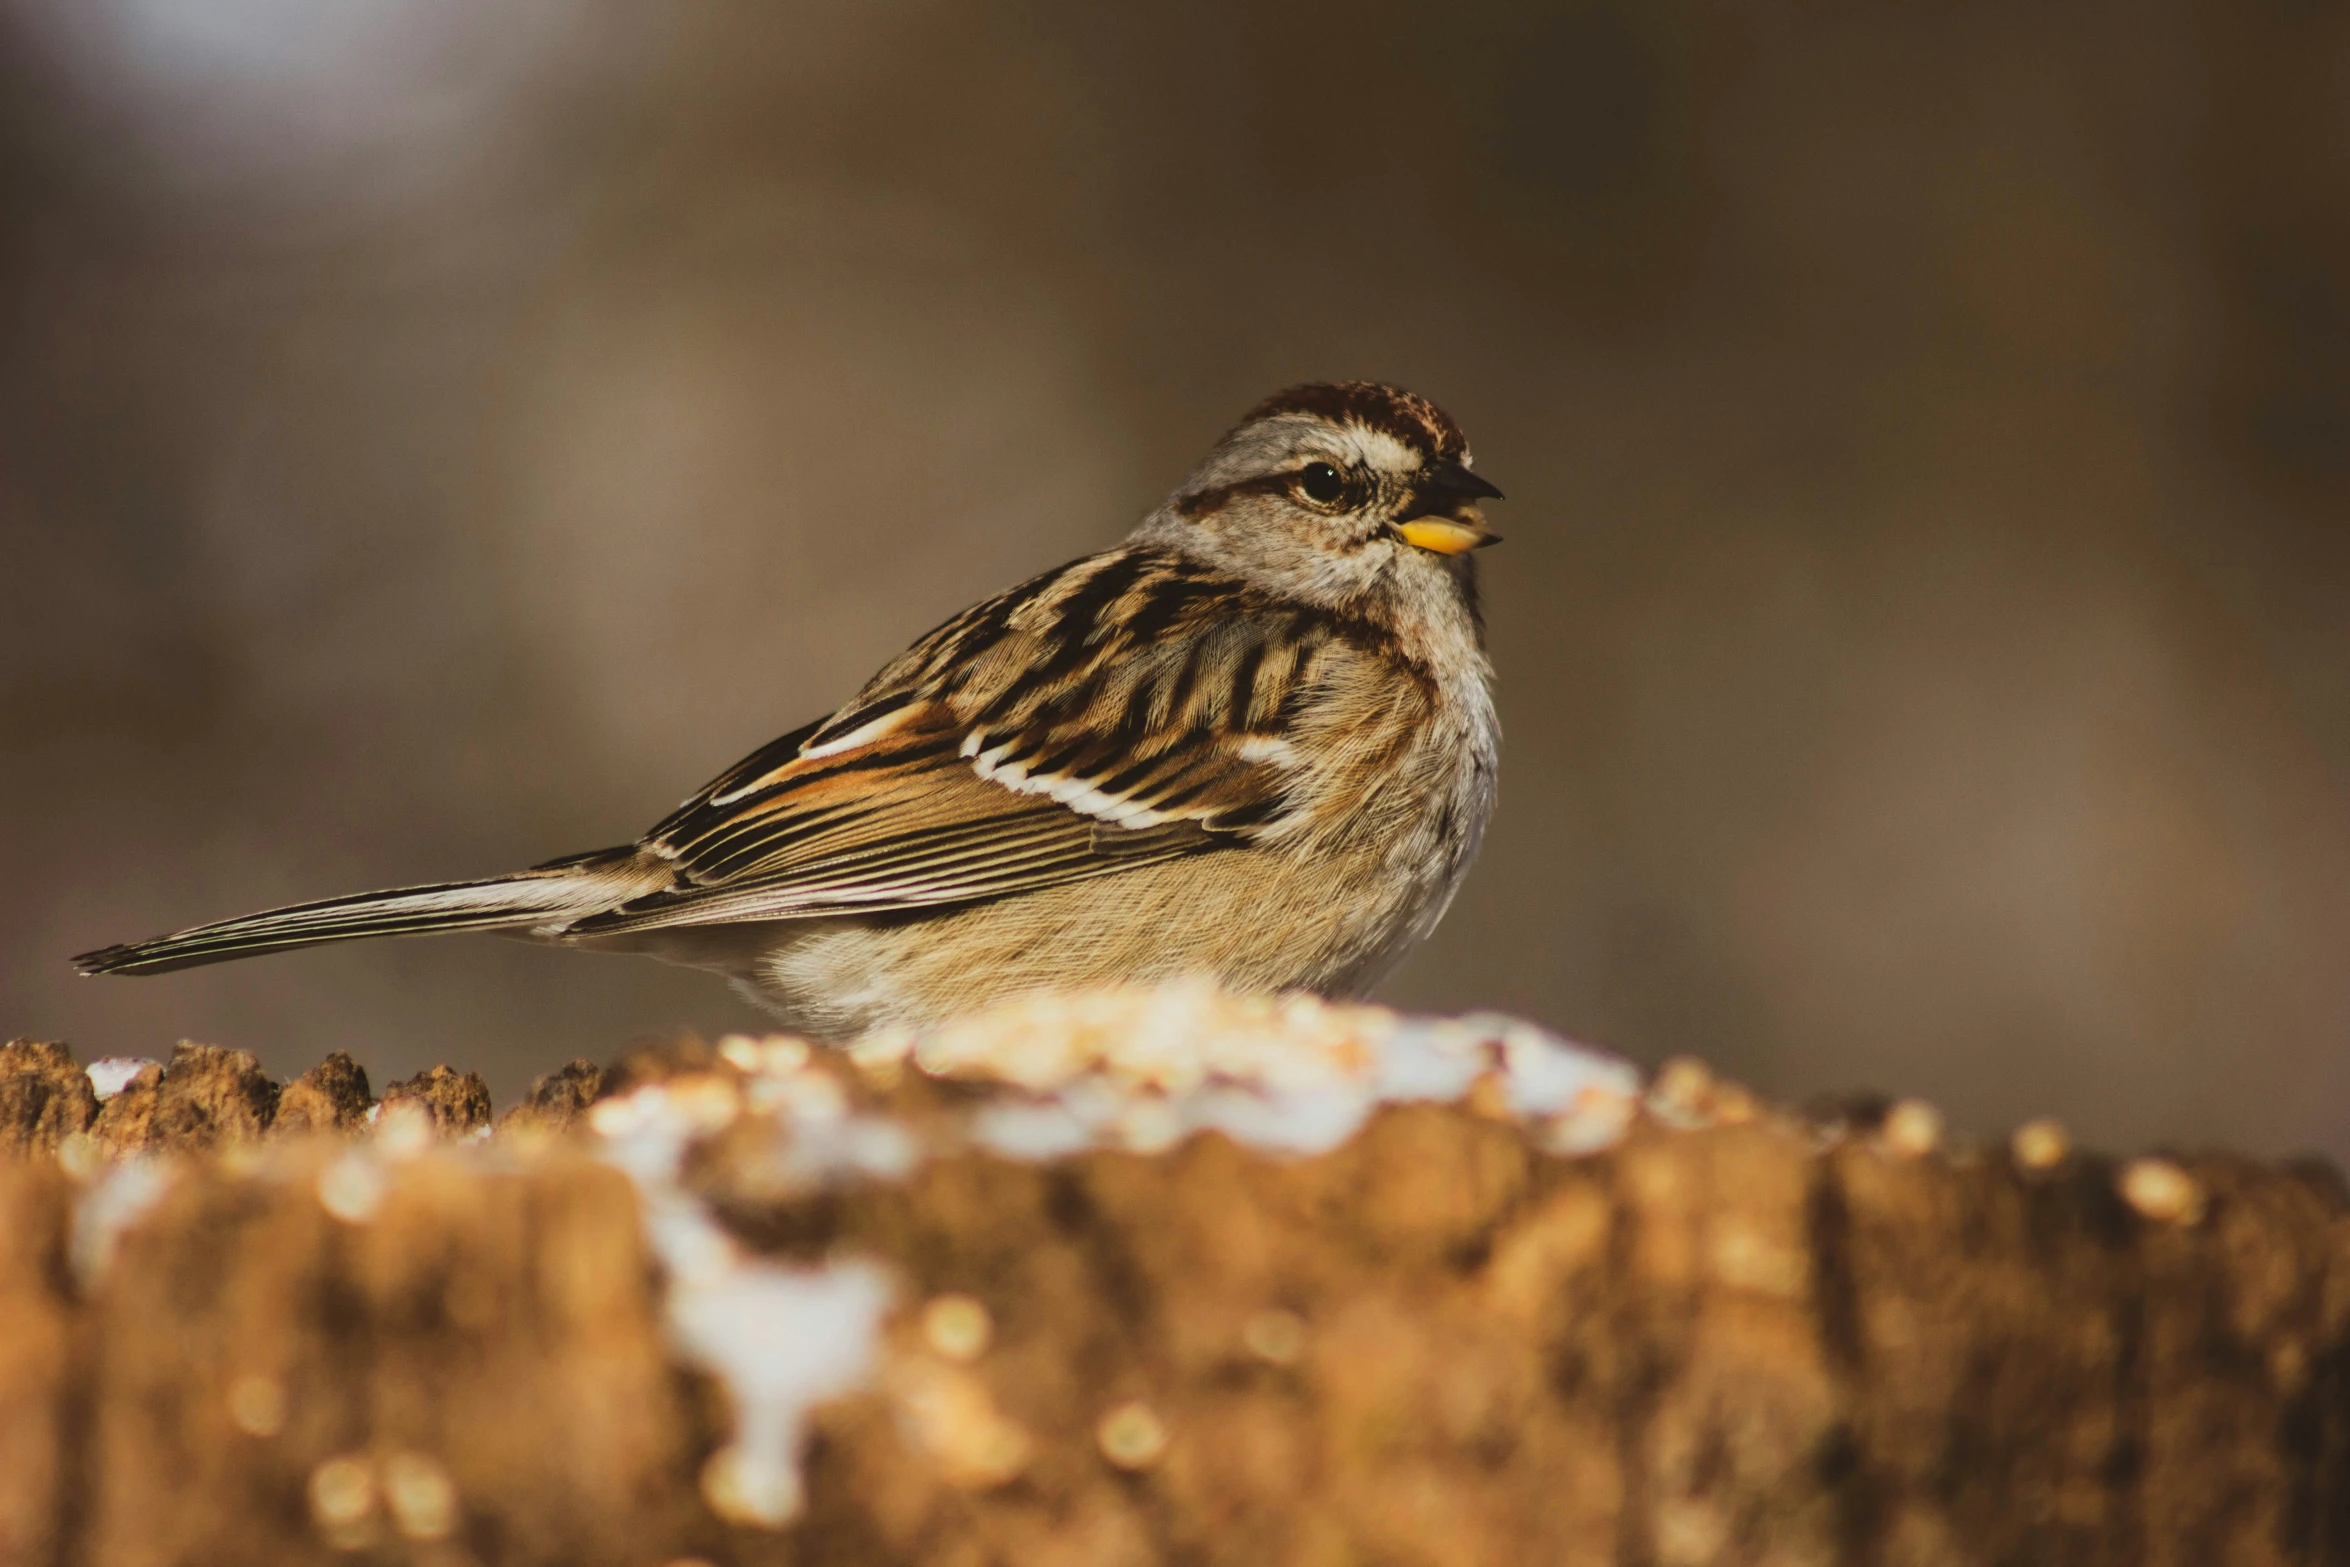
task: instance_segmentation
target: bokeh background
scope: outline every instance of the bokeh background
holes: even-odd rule
[[[830,706],[905,641],[972,599],[1121,535],[1240,409],[1299,378],[1390,377],[1445,403],[1509,493],[1487,579],[1507,741],[1499,821],[1446,927],[1386,992],[1414,1007],[1506,1007],[1647,1061],[1691,1051],[1778,1095],[1874,1088],[1927,1095],[1979,1133],[2053,1111],[2096,1140],[2350,1151],[2350,9],[2338,0],[1877,5],[1615,0],[1104,5],[1065,0],[673,0],[0,0],[0,1031],[68,1038],[85,1053],[162,1053],[180,1035],[255,1049],[279,1073],[348,1047],[382,1080],[440,1059],[484,1068],[502,1099],[563,1058],[755,1016],[701,975],[483,938],[348,947],[143,981],[78,980],[75,951],[298,897],[494,871],[631,836],[739,753]]]

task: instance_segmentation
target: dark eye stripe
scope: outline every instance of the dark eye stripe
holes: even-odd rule
[[[1294,473],[1284,472],[1261,475],[1177,497],[1173,504],[1180,514],[1195,519],[1212,514],[1236,499],[1251,495],[1284,494],[1295,481]]]

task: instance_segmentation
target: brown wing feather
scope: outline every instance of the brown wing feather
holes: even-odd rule
[[[1245,842],[1284,813],[1290,779],[1282,736],[1306,697],[1315,655],[1335,634],[1330,627],[1163,551],[1129,548],[1077,562],[967,611],[912,646],[837,713],[745,759],[647,835],[644,850],[673,866],[674,885],[572,927],[582,935],[673,925],[903,909],[997,897]]]

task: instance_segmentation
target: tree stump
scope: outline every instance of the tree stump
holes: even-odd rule
[[[554,1074],[492,1133],[478,1080],[438,1068],[375,1103],[357,1065],[338,1057],[281,1090],[238,1053],[185,1047],[159,1070],[111,1069],[104,1106],[64,1051],[21,1041],[0,1050],[0,1418],[0,1561],[67,1567],[247,1563],[1308,1564],[2350,1563],[2350,1209],[2332,1172],[2207,1155],[2122,1162],[2075,1152],[2045,1124],[1991,1148],[1947,1147],[1926,1107],[1797,1117],[1681,1065],[1655,1080],[1502,1019],[1433,1024],[1370,1010],[1179,992],[1036,1003],[942,1031],[827,1052],[790,1039],[684,1042]]]

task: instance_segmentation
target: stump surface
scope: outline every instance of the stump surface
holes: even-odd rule
[[[365,1073],[338,1057],[281,1091],[238,1053],[188,1047],[99,1106],[63,1053],[20,1042],[0,1051],[0,1562],[118,1567],[225,1562],[1104,1564],[2242,1564],[2350,1562],[2350,1212],[2332,1173],[2211,1156],[2126,1166],[2069,1151],[1947,1150],[1893,1125],[1822,1125],[1687,1078],[1650,1093],[1590,1152],[1510,1108],[1491,1074],[1456,1099],[1381,1104],[1326,1152],[1281,1152],[1220,1131],[1020,1158],[957,1131],[1009,1089],[886,1057],[867,1069],[741,1040],[555,1073],[491,1135],[478,1080],[442,1068],[393,1089],[371,1118]],[[862,1352],[851,1283],[883,1280]],[[644,1166],[653,1124],[674,1129],[668,1166]]]

